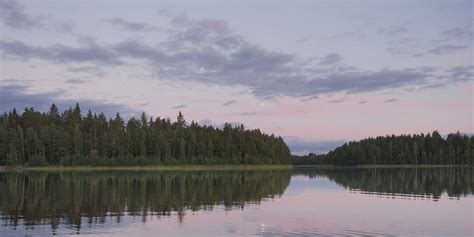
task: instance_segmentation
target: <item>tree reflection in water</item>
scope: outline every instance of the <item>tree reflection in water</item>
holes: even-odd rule
[[[50,224],[53,230],[60,224],[70,225],[79,229],[84,218],[91,224],[98,223],[104,223],[107,216],[114,216],[117,222],[121,222],[121,217],[126,213],[133,216],[142,216],[143,221],[147,220],[147,215],[168,216],[175,211],[181,223],[185,210],[210,210],[217,205],[222,205],[227,209],[243,209],[246,204],[259,204],[263,199],[281,196],[290,182],[291,170],[267,170],[265,171],[216,171],[154,172],[149,171],[135,172],[116,171],[98,172],[16,172],[0,173],[0,214],[5,225],[14,227],[18,225],[19,220],[23,221],[22,225],[29,226],[44,224]]]
[[[0,214],[5,228],[34,228],[39,225],[50,225],[53,232],[63,226],[70,230],[84,230],[86,226],[94,227],[113,221],[126,225],[129,216],[136,217],[144,222],[148,219],[176,216],[179,222],[183,222],[185,213],[191,211],[211,211],[215,208],[223,208],[227,210],[242,209],[249,204],[259,204],[264,200],[282,196],[289,185],[292,175],[303,175],[313,179],[327,179],[353,192],[369,193],[378,197],[438,200],[443,194],[453,198],[460,198],[474,194],[473,167],[401,168],[346,168],[318,169],[310,168],[287,170],[234,171],[112,171],[70,172],[0,172]],[[312,202],[305,205],[318,205]],[[304,182],[311,183],[311,179]],[[292,208],[291,204],[285,208]]]
[[[324,169],[304,168],[299,168],[295,170],[295,174],[304,175],[311,178],[322,177],[327,177],[332,181],[343,187],[352,191],[395,197],[408,197],[431,198],[436,201],[445,193],[452,198],[456,198],[465,197],[474,193],[474,179],[473,175],[474,167],[428,167],[424,168],[416,167],[409,168],[405,167],[401,168],[381,167],[377,168],[328,168]]]

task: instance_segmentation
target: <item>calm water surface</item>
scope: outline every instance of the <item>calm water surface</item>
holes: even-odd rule
[[[371,235],[388,235],[473,236],[474,190],[473,168],[382,168],[360,169],[320,169],[310,168],[289,170],[257,171],[148,171],[40,172],[0,172],[0,236],[48,236],[52,235],[131,236],[246,236],[250,235],[269,236]]]

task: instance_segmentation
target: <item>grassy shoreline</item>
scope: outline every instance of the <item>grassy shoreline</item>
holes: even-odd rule
[[[381,168],[432,168],[455,167],[474,167],[469,165],[389,165],[368,165],[346,166],[322,165],[249,165],[240,164],[236,165],[173,165],[151,166],[129,166],[125,167],[115,166],[41,166],[37,167],[21,166],[10,167],[6,166],[0,166],[0,172],[13,171],[224,171],[267,170],[290,169],[306,168],[329,169],[350,169]]]
[[[127,171],[209,171],[224,171],[243,170],[241,171],[250,170],[265,170],[288,169],[292,169],[292,165],[170,165],[164,166],[130,166],[124,167],[116,166],[52,166],[30,167],[26,166],[6,167],[0,167],[0,172],[3,171],[122,171],[120,170]]]

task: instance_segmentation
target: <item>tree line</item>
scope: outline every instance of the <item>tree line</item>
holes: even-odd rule
[[[82,116],[81,107],[77,104],[61,113],[53,103],[48,112],[40,112],[31,107],[25,109],[21,114],[14,109],[0,116],[0,165],[28,165],[32,166],[51,165],[148,165],[199,164],[287,164],[291,163],[289,149],[281,137],[264,134],[258,129],[253,130],[245,129],[243,125],[239,126],[232,126],[227,122],[222,129],[211,126],[201,126],[193,121],[188,125],[180,111],[176,121],[172,122],[168,119],[158,117],[154,119],[143,112],[139,119],[133,117],[126,121],[118,113],[112,118],[107,118],[104,113],[93,113],[89,110],[86,116]]]
[[[458,132],[454,134],[450,134],[444,138],[436,130],[432,133],[416,135],[387,136],[364,139],[360,141],[352,141],[341,146],[326,154],[311,154],[301,157],[293,157],[293,165],[319,165],[323,164],[334,165],[402,165],[407,164],[411,165],[424,164],[453,165],[474,165],[474,136],[463,135]]]

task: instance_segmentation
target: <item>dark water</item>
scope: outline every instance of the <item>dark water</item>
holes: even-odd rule
[[[14,172],[0,173],[0,236],[48,236],[53,235],[132,236],[244,236],[252,235],[271,236],[368,235],[388,235],[473,236],[474,190],[473,168],[449,168],[316,169],[312,168],[288,170],[258,171],[149,171],[39,172]]]

